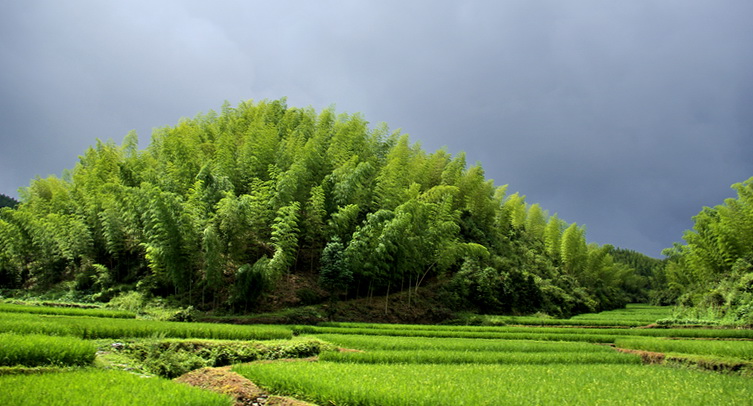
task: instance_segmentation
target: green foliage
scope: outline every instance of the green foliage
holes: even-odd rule
[[[724,204],[713,207],[704,207],[699,214],[694,217],[694,227],[683,235],[686,245],[677,244],[673,247],[664,251],[668,262],[664,271],[665,286],[661,294],[666,297],[676,300],[680,306],[679,317],[722,321],[726,324],[751,325],[753,321],[749,311],[753,302],[753,293],[748,284],[753,278],[753,245],[753,177],[744,182],[733,185],[738,195],[736,199],[732,198],[725,200]]]
[[[18,204],[19,202],[15,199],[11,197],[4,194],[0,194],[0,208],[5,207],[15,208]]]
[[[236,280],[233,286],[233,291],[229,300],[233,305],[241,307],[245,310],[256,301],[264,291],[273,281],[273,272],[275,271],[272,267],[272,260],[266,257],[261,257],[253,266],[246,264],[239,268],[236,274]]]
[[[587,248],[583,227],[568,224],[516,193],[506,196],[506,187],[496,187],[479,164],[468,167],[463,153],[453,156],[443,149],[429,154],[403,134],[392,132],[383,123],[372,127],[360,115],[336,114],[333,107],[320,112],[292,107],[284,100],[244,102],[154,130],[149,147],[139,152],[137,134],[128,132],[121,145],[99,141],[86,150],[68,177],[36,178],[21,193],[21,205],[0,210],[0,288],[27,288],[44,290],[63,285],[103,302],[134,289],[148,296],[171,297],[186,307],[246,311],[260,308],[276,289],[286,289],[276,284],[284,274],[307,273],[338,297],[385,295],[385,313],[390,309],[389,294],[410,289],[408,302],[425,284],[450,280],[461,292],[447,295],[455,308],[493,312],[569,314],[590,310],[620,307],[625,301],[646,298],[638,293],[642,286],[629,269],[615,263],[602,248]],[[715,244],[741,254],[745,249],[744,241],[714,228],[714,235],[722,235]],[[720,260],[732,264],[735,259],[729,255]],[[731,210],[724,216],[740,217]]]
[[[148,340],[130,343],[126,343],[120,351],[124,354],[135,359],[148,372],[167,378],[174,378],[196,369],[208,366],[217,367],[250,361],[309,357],[318,355],[324,345],[321,341],[313,339],[296,339],[291,340],[264,342],[242,341],[175,340]]]
[[[347,288],[352,282],[353,276],[351,270],[344,264],[343,257],[344,246],[336,236],[327,244],[322,253],[320,274],[319,279],[319,284],[324,288],[333,292],[333,296],[347,290]]]

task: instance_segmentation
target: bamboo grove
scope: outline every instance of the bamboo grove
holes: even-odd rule
[[[15,209],[7,207],[0,210],[0,288],[43,289],[59,285],[103,301],[127,290],[174,298],[199,307],[250,310],[288,274],[312,275],[333,300],[419,289],[435,282],[452,308],[489,312],[571,314],[617,307],[629,301],[644,300],[649,277],[612,258],[613,247],[586,243],[584,226],[570,224],[488,180],[481,165],[468,165],[462,153],[454,156],[443,149],[428,154],[406,136],[379,124],[372,128],[360,115],[338,114],[333,109],[289,108],[284,99],[274,101],[244,102],[155,130],[148,148],[140,150],[135,132],[126,135],[121,145],[100,141],[85,151],[74,168],[57,177],[37,178],[21,191],[21,202]]]
[[[700,320],[715,320],[722,319],[735,324],[753,325],[753,177],[746,181],[732,185],[738,197],[726,199],[723,204],[712,207],[705,207],[695,216],[693,229],[686,231],[683,237],[685,244],[676,243],[672,248],[665,249],[663,253],[667,258],[667,264],[660,272],[665,287],[660,293],[662,300],[668,303],[676,303],[686,310],[683,317]]]

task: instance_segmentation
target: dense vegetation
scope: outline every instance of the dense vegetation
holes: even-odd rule
[[[13,208],[17,206],[18,205],[18,201],[11,197],[4,194],[0,194],[0,208],[5,207],[9,207]]]
[[[660,294],[664,302],[680,304],[678,317],[699,321],[720,320],[727,323],[753,326],[753,178],[746,181],[732,186],[737,193],[737,198],[728,198],[723,204],[712,207],[705,207],[694,218],[694,228],[684,234],[685,245],[677,244],[663,252],[667,259],[667,265],[659,272],[667,285]]]
[[[486,179],[481,165],[468,166],[462,153],[454,156],[442,149],[429,154],[398,132],[390,132],[384,124],[371,129],[362,116],[288,107],[284,100],[243,103],[156,130],[147,149],[138,150],[136,133],[129,133],[121,145],[97,141],[63,177],[36,178],[21,193],[21,205],[0,210],[0,287],[46,290],[60,285],[80,296],[106,301],[122,292],[137,290],[147,295],[169,296],[201,308],[255,309],[286,275],[302,275],[316,283],[295,293],[308,302],[383,295],[388,310],[390,294],[401,291],[415,296],[422,285],[433,283],[448,308],[489,313],[531,313],[539,311],[558,316],[619,307],[628,302],[646,299],[652,271],[615,260],[640,255],[586,242],[584,227],[567,222]]]

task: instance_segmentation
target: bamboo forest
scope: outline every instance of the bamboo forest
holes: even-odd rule
[[[753,324],[753,178],[732,186],[738,195],[712,207],[700,208],[692,227],[659,260],[625,248],[588,242],[585,227],[567,221],[554,212],[487,178],[481,163],[468,164],[464,154],[440,149],[431,153],[385,124],[371,125],[362,115],[292,107],[282,99],[241,102],[154,130],[147,148],[140,149],[136,132],[127,133],[121,143],[100,140],[81,154],[75,166],[56,176],[34,179],[20,191],[19,203],[5,196],[0,214],[0,288],[5,296],[20,292],[53,293],[83,302],[108,302],[134,293],[206,312],[238,314],[307,306],[331,311],[347,301],[377,302],[379,311],[400,320],[441,321],[463,311],[475,314],[570,316],[625,307],[628,302],[676,306],[676,317],[748,325]]]

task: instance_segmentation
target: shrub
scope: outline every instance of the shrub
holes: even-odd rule
[[[202,367],[209,366],[215,367],[264,359],[269,360],[273,359],[309,357],[319,354],[325,344],[320,341],[313,339],[298,339],[292,340],[265,342],[193,340],[150,340],[125,344],[122,352],[138,360],[148,372],[168,378],[173,378]]]

